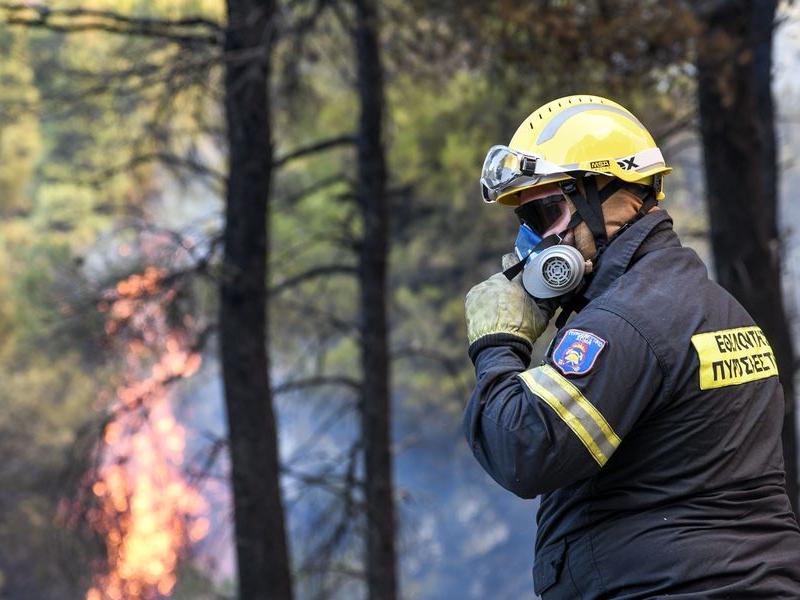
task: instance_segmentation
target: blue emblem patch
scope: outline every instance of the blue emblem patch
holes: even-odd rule
[[[597,358],[607,343],[606,341],[594,334],[577,329],[569,329],[564,335],[552,355],[552,359],[556,367],[565,375],[581,375],[590,371],[593,367]]]

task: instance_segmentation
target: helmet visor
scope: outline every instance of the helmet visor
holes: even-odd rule
[[[554,233],[559,234],[566,228],[569,223],[571,216],[570,208],[566,198],[560,193],[527,202],[515,209],[520,222],[526,225],[542,239]]]
[[[490,147],[484,162],[480,181],[482,189],[483,199],[487,202],[494,202],[503,193],[526,186],[538,183],[546,176],[560,173],[564,170],[557,165],[547,162],[543,158],[526,154],[502,145]]]

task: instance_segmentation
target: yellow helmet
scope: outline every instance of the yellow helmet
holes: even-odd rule
[[[481,180],[484,200],[514,206],[519,205],[519,191],[551,183],[573,179],[576,172],[582,175],[599,174],[613,176],[625,182],[646,185],[654,189],[656,201],[664,198],[662,177],[671,172],[650,133],[632,113],[617,103],[598,96],[574,95],[553,100],[531,113],[518,128],[508,146],[495,146],[489,151]]]

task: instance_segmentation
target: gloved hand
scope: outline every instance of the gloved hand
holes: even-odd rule
[[[473,287],[468,293],[465,300],[465,311],[468,337],[470,345],[480,339],[493,334],[509,334],[523,339],[531,346],[546,328],[554,308],[547,312],[543,311],[521,285],[519,275],[510,282],[501,272],[494,275],[485,281]],[[503,269],[508,268],[518,261],[514,254],[508,254],[503,257]]]

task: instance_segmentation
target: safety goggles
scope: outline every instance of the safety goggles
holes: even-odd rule
[[[547,161],[540,157],[529,155],[502,145],[497,145],[490,148],[485,159],[480,180],[484,202],[495,202],[501,194],[533,185],[545,181],[547,177],[564,173],[563,167]]]
[[[556,194],[524,203],[515,209],[520,222],[528,227],[542,239],[552,234],[559,234],[568,228],[571,218],[571,212],[569,204],[562,192]]]

